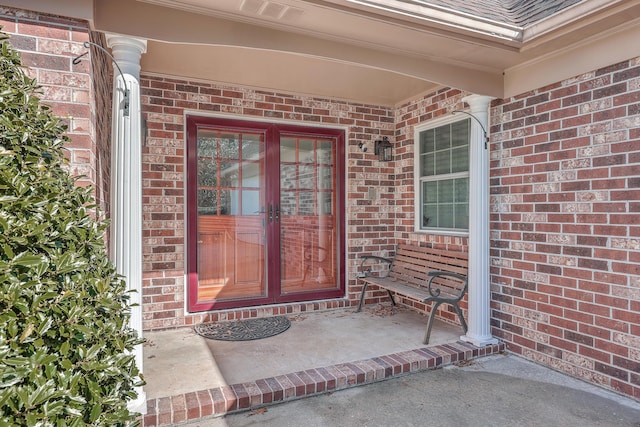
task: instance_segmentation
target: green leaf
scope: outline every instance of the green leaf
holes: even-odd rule
[[[23,252],[13,258],[12,262],[13,264],[27,267],[40,265],[45,262],[46,258],[42,255],[38,255],[32,254],[28,252]]]
[[[21,343],[24,343],[27,338],[32,334],[35,329],[35,326],[31,323],[27,325],[27,326],[21,335],[19,340],[20,340]]]

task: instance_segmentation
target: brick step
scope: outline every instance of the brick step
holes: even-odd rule
[[[358,361],[311,369],[279,376],[261,379],[251,382],[229,385],[172,396],[147,400],[147,413],[143,419],[143,427],[180,425],[187,422],[217,417],[232,413],[248,411],[292,400],[363,385],[417,372],[441,368],[445,366],[499,353],[504,351],[505,347],[503,343],[481,347],[460,341],[453,343],[422,348]]]

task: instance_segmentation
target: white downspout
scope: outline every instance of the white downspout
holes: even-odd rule
[[[122,72],[123,76],[115,68],[114,75],[112,145],[111,195],[111,256],[117,271],[126,281],[128,289],[135,291],[131,295],[131,302],[138,305],[131,309],[130,325],[142,338],[142,164],[142,132],[140,89],[139,81],[141,55],[146,52],[146,41],[129,37],[114,35],[106,35],[107,44]],[[146,413],[146,395],[142,387],[138,387],[138,399],[129,402],[129,410],[133,412]],[[142,373],[143,367],[143,345],[137,345],[134,350],[137,365]],[[124,100],[125,88],[129,90],[129,100],[128,113],[124,108]]]
[[[480,347],[499,342],[491,336],[490,323],[489,238],[489,149],[485,147],[485,133],[480,124],[488,130],[488,110],[492,97],[480,95],[471,95],[462,99],[470,106],[470,112],[479,122],[471,119],[470,157],[469,220],[469,268],[468,275],[469,279],[468,300],[468,332],[460,339]]]

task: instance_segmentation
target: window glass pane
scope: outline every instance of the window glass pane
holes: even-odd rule
[[[428,176],[435,175],[435,154],[431,153],[432,154],[427,154],[421,155],[422,164],[421,167],[421,176]]]
[[[463,202],[467,203],[468,199],[468,178],[461,178],[455,180],[455,194],[454,201],[458,203]]]
[[[220,140],[220,154],[222,158],[229,159],[239,159],[239,134],[222,134]]]
[[[453,204],[438,204],[438,227],[447,228],[454,228],[454,223],[453,212],[454,214]]]
[[[262,156],[262,150],[261,135],[243,134],[242,137],[242,159],[247,160],[259,160]]]
[[[242,190],[242,215],[258,215],[260,212],[260,192],[255,190]]]
[[[443,180],[438,182],[438,204],[447,203],[452,203],[454,199],[454,184],[453,180]]]
[[[290,138],[282,137],[280,145],[280,158],[281,162],[296,162],[296,141],[294,138]]]
[[[425,182],[423,186],[423,199],[425,203],[436,203],[438,199],[438,181],[431,181],[429,182]]]
[[[299,192],[299,215],[314,215],[314,205],[315,193],[311,192]]]
[[[431,130],[424,131],[420,133],[420,152],[421,154],[433,152],[435,148],[434,131],[433,129],[429,129]]]
[[[299,142],[299,162],[306,163],[314,163],[314,140],[302,139]]]
[[[452,169],[451,172],[454,173],[468,171],[469,161],[469,150],[467,145],[462,147],[456,148],[451,150]]]
[[[451,152],[448,150],[436,152],[436,161],[435,159],[436,174],[438,175],[450,173],[451,169]]]
[[[442,150],[449,149],[451,146],[450,125],[445,125],[435,129],[435,150]]]
[[[438,227],[437,208],[437,204],[426,204],[423,206],[422,219],[422,227]]]
[[[468,145],[469,135],[470,119],[468,119],[463,121],[454,123],[451,126],[451,132],[452,146],[457,147],[465,145]]]
[[[468,204],[464,203],[456,204],[455,207],[454,223],[454,227],[460,229],[468,229],[469,216],[468,211]]]

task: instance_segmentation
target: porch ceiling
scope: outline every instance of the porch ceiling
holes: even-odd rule
[[[551,0],[543,4],[554,6],[552,11],[541,10],[543,2],[516,2],[534,7],[523,19],[511,19],[506,11],[493,12],[490,6],[515,3],[495,0],[481,0],[471,3],[464,0],[61,0],[52,3],[33,0],[7,0],[52,13],[85,4],[82,17],[90,13],[94,29],[148,39],[148,51],[142,57],[142,69],[148,72],[290,92],[392,106],[440,86],[449,86],[476,93],[500,97],[512,96],[586,72],[640,55],[640,0]]]

